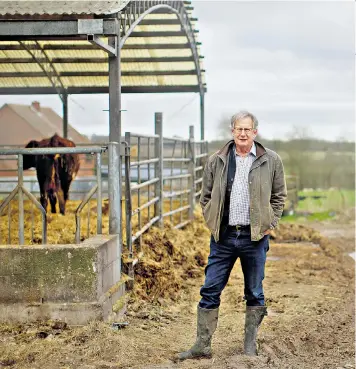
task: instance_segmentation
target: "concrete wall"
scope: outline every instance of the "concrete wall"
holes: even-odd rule
[[[70,324],[86,324],[89,320],[114,318],[124,307],[124,282],[121,277],[121,252],[117,246],[118,242],[116,236],[108,236],[98,235],[78,245],[46,245],[14,246],[0,245],[0,321],[17,322],[52,319],[61,319]]]

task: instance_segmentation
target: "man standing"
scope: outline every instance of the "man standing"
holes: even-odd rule
[[[237,259],[240,258],[244,279],[244,297],[246,304],[244,350],[246,355],[257,355],[256,341],[258,328],[267,312],[262,285],[264,274],[266,255],[269,248],[269,233],[277,224],[281,217],[287,194],[282,161],[278,154],[264,147],[256,141],[258,122],[254,115],[244,110],[231,117],[231,128],[233,139],[209,158],[204,170],[202,191],[200,201],[206,223],[212,234],[210,242],[210,253],[205,271],[205,282],[200,292],[201,298],[197,310],[197,338],[195,344],[187,351],[178,354],[178,360],[211,356],[211,338],[217,326],[220,296],[229,279],[230,273]]]

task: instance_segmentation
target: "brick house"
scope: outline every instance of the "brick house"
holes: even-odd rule
[[[49,107],[42,107],[39,102],[35,101],[29,106],[18,104],[4,104],[0,109],[0,147],[23,147],[31,140],[40,140],[51,136],[56,133],[62,136],[63,128],[62,118]],[[17,162],[13,159],[6,159],[3,155],[0,158],[0,176],[17,176]],[[81,168],[77,176],[93,175],[94,160],[89,158],[86,159],[84,155],[81,156]],[[77,144],[92,144],[86,136],[82,135],[76,130],[68,124],[68,138]],[[24,172],[24,176],[30,176],[36,174],[32,169]]]

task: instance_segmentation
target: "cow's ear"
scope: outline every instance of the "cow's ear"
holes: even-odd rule
[[[31,140],[25,147],[26,148],[38,148],[39,146],[39,142],[35,140]]]
[[[34,167],[36,167],[36,155],[23,155],[23,169],[25,170]],[[39,142],[35,140],[31,140],[25,147],[26,148],[35,148],[39,147]]]

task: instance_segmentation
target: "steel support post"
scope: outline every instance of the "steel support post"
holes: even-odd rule
[[[189,172],[191,176],[190,179],[190,184],[189,203],[190,207],[189,211],[189,215],[190,221],[194,219],[195,200],[196,184],[195,185],[196,174],[195,170],[196,164],[196,158],[194,136],[194,126],[192,125],[190,126],[189,127],[189,140],[191,160],[189,164]]]
[[[159,201],[155,203],[155,216],[159,217],[158,223],[159,227],[163,229],[163,216],[162,218],[163,210],[163,200],[164,202],[163,195],[163,131],[162,112],[155,112],[155,134],[160,136],[155,139],[155,158],[159,159],[157,163],[155,163],[155,177],[160,179],[155,185],[155,197],[159,197]]]
[[[201,92],[200,95],[200,124],[201,136],[201,140],[204,140],[205,136],[205,114],[204,108],[205,110],[204,99],[204,92]]]
[[[119,39],[119,35],[116,37],[109,37],[109,46],[116,48],[116,56],[109,55],[109,141],[117,143],[115,145],[111,145],[111,150],[116,152],[111,152],[110,158],[116,161],[114,165],[109,163],[109,170],[111,169],[111,173],[109,172],[109,184],[111,189],[109,192],[110,214],[109,223],[109,234],[118,234],[121,241],[121,187],[122,177],[121,170],[120,146],[121,138],[121,91],[120,60]],[[117,30],[120,29],[118,24]]]
[[[67,91],[65,91],[60,95],[62,95],[63,113],[63,136],[64,138],[68,138],[68,95]]]
[[[121,151],[121,81],[120,52],[119,48],[120,42],[120,30],[119,21],[116,20],[117,37],[109,37],[108,45],[116,49],[116,55],[109,55],[109,139],[110,143],[109,148],[109,180],[108,184],[109,196],[109,234],[117,234],[116,261],[114,267],[114,280],[119,281],[121,277],[122,232],[122,209],[121,205],[122,189],[122,169],[120,153]]]
[[[23,189],[23,155],[19,154],[18,157],[18,196],[19,218],[19,226],[18,230],[19,240],[19,245],[23,245],[24,243],[24,207],[23,196],[23,192],[22,187]]]

